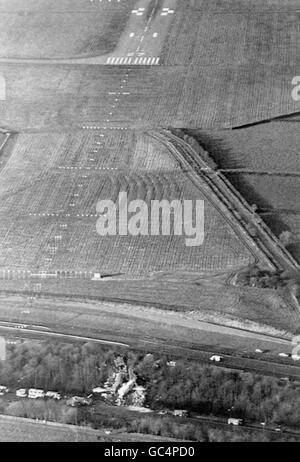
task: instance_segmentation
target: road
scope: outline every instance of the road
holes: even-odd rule
[[[51,331],[50,328],[41,326],[34,326],[23,324],[11,322],[6,322],[0,321],[0,332],[19,333],[17,334],[23,333],[27,335],[38,335],[42,334],[43,337],[48,338],[55,338],[61,341],[71,341],[88,342],[92,342],[109,346],[117,346],[122,347],[129,348],[128,344],[113,341],[103,340],[93,337],[88,337],[76,335],[72,335]]]
[[[0,333],[3,335],[12,335],[23,338],[35,338],[39,340],[44,340],[54,338],[62,342],[94,342],[105,345],[127,348],[138,349],[159,354],[167,354],[174,359],[179,358],[198,360],[205,363],[232,370],[249,371],[271,376],[282,377],[288,377],[292,380],[300,381],[300,363],[299,365],[290,359],[284,362],[271,355],[253,356],[253,350],[251,355],[251,349],[248,353],[242,350],[235,353],[223,352],[212,347],[205,349],[199,345],[194,345],[183,342],[179,344],[170,342],[166,343],[158,339],[148,340],[140,337],[138,333],[136,337],[128,334],[126,342],[114,341],[114,334],[110,334],[111,340],[100,339],[101,333],[101,328],[98,335],[94,335],[86,336],[70,333],[70,327],[60,326],[53,328],[38,328],[38,326],[31,326],[29,323],[20,325],[11,321],[6,323],[2,321],[0,325]],[[253,333],[237,329],[194,321],[195,328],[204,329],[213,334],[222,332],[227,335],[235,335],[249,341],[251,338],[269,345],[273,342],[281,347],[283,352],[291,350],[291,342],[287,340]],[[222,354],[222,361],[219,363],[212,363],[209,358],[216,353]]]
[[[283,429],[279,430],[280,427],[278,426],[278,430],[276,430],[275,426],[271,427],[267,425],[263,426],[258,424],[251,424],[247,422],[238,428],[244,430],[256,431],[263,432],[271,433],[277,435],[284,435],[292,437],[300,438],[300,432],[296,431],[289,430]],[[201,423],[212,425],[228,430],[229,425],[225,419],[214,417],[208,416],[210,417],[202,416],[195,416],[187,419],[187,420],[195,423],[203,422]]]
[[[0,58],[0,63],[27,64],[64,64],[87,65],[158,65],[160,62],[160,54],[171,23],[175,14],[177,0],[139,0],[136,5],[135,9],[131,11],[131,17],[120,39],[118,44],[112,53],[94,57],[66,59],[28,59]]]

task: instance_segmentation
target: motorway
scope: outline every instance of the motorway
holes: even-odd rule
[[[135,9],[131,11],[131,17],[124,31],[121,36],[118,44],[112,53],[107,54],[100,56],[82,58],[54,59],[28,59],[0,58],[0,63],[31,64],[64,64],[87,65],[159,65],[160,61],[160,54],[166,37],[174,17],[177,0],[139,0],[136,5]]]
[[[199,343],[188,343],[188,338],[184,341],[163,341],[158,338],[148,339],[142,337],[138,331],[135,335],[125,332],[121,342],[117,340],[117,334],[112,332],[108,334],[104,329],[106,339],[101,338],[101,327],[97,333],[90,332],[88,336],[80,335],[81,331],[88,330],[83,325],[80,329],[65,325],[58,325],[51,327],[44,327],[30,324],[28,320],[26,324],[9,321],[0,323],[0,333],[4,336],[13,336],[23,338],[31,338],[39,340],[55,339],[62,342],[93,342],[109,346],[116,346],[141,350],[158,354],[166,354],[174,359],[178,358],[191,359],[231,370],[250,371],[279,378],[286,377],[300,382],[300,366],[291,359],[282,360],[272,352],[262,355],[256,355],[250,343],[252,339],[254,345],[272,348],[272,342],[278,351],[291,352],[292,345],[289,340],[245,331],[238,329],[201,322],[195,320],[193,324],[199,331],[199,339],[201,339],[201,329],[213,335],[237,336],[240,340],[240,349],[235,352],[225,351],[212,345],[204,347]],[[222,361],[218,363],[212,363],[209,358],[215,354],[222,354]],[[170,326],[174,326],[174,320],[171,316],[169,320]],[[183,319],[176,323],[183,326],[186,324]],[[162,318],[160,322],[165,323],[167,318]],[[101,325],[101,316],[97,325]],[[131,313],[134,317],[136,312]]]

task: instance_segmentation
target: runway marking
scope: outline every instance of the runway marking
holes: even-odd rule
[[[84,130],[127,130],[130,128],[128,127],[112,126],[106,127],[108,126],[82,126],[81,128]],[[104,137],[104,135],[102,134],[96,134],[96,136]]]
[[[136,14],[138,16],[142,16],[144,14],[145,8],[139,8],[136,10],[132,10],[132,14]]]
[[[163,8],[161,14],[161,16],[166,16],[170,14],[174,14],[175,11],[173,9],[167,8]]]
[[[113,65],[125,65],[123,64],[132,65],[158,65],[161,58],[157,57],[136,57],[128,56],[126,57],[111,57],[107,58],[106,64]],[[110,92],[110,94],[114,94],[114,92]]]

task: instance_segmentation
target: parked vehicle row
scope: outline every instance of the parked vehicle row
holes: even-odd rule
[[[34,389],[32,388],[28,390],[26,389],[18,389],[16,392],[16,396],[22,398],[39,399],[43,399],[47,398],[52,399],[59,400],[61,399],[61,395],[59,393],[51,391],[44,392],[44,390],[40,389]]]

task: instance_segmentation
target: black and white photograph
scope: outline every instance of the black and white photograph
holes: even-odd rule
[[[300,0],[0,0],[0,443],[99,443],[99,457],[135,460],[151,457],[199,459],[203,443],[291,443],[300,441]]]

